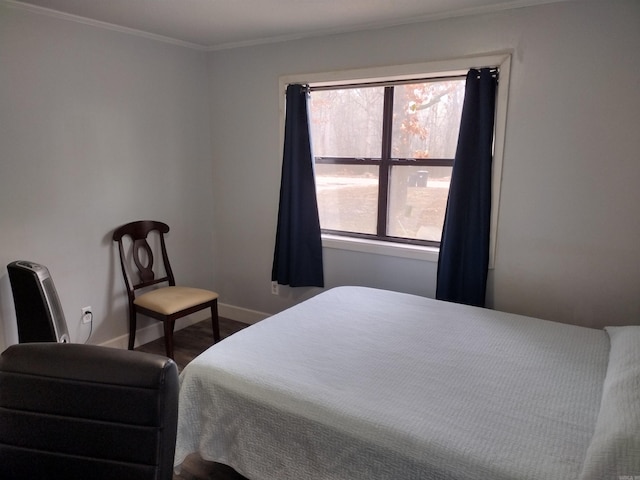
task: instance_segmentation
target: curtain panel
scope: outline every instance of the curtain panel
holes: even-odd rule
[[[491,189],[495,104],[497,84],[497,70],[489,68],[470,70],[467,75],[466,86],[459,136],[453,169],[438,262],[436,299],[484,307],[485,302],[489,255],[491,207]]]
[[[312,152],[311,147],[308,115],[307,90],[305,86],[295,84],[288,86],[286,91],[285,134],[278,218],[272,273],[272,281],[293,287],[312,286],[324,287],[321,234],[317,203]]]

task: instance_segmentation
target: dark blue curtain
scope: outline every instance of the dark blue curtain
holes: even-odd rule
[[[324,287],[321,235],[316,196],[313,161],[312,156],[309,129],[306,88],[301,85],[288,85],[286,95],[286,110],[284,147],[277,231],[272,273],[272,281],[293,287],[310,286]]]
[[[495,69],[486,68],[478,70],[472,69],[467,74],[465,95],[461,123],[441,241],[438,265],[436,299],[484,307],[485,300],[489,253],[491,205],[491,188],[495,103],[497,76]]]

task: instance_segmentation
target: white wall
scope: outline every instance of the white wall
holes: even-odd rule
[[[138,218],[164,218],[172,227],[169,243],[177,276],[186,283],[217,289],[232,314],[274,313],[320,290],[283,288],[280,296],[270,295],[270,277],[280,176],[279,76],[421,62],[513,50],[513,60],[495,269],[490,276],[490,302],[499,309],[582,324],[637,322],[640,315],[640,216],[640,171],[638,123],[640,108],[640,4],[633,0],[571,2],[486,15],[216,52],[204,53],[135,36],[0,6],[0,348],[17,341],[12,299],[5,264],[17,259],[33,260],[48,265],[60,295],[73,341],[85,341],[88,331],[80,322],[80,307],[93,305],[95,317],[91,344],[126,339],[127,324],[122,282],[109,233],[119,224]],[[434,263],[329,249],[324,252],[327,285],[360,284],[434,296],[436,267]]]
[[[215,281],[227,303],[265,312],[275,312],[319,291],[315,289],[283,289],[279,297],[271,295],[269,286],[280,176],[279,76],[431,61],[512,50],[513,56],[495,267],[491,273],[489,302],[498,309],[580,324],[639,322],[640,316],[640,212],[640,138],[637,119],[640,112],[640,3],[634,0],[601,2],[596,0],[561,3],[480,16],[209,53],[215,210],[216,258]],[[343,284],[369,285],[431,296],[435,295],[435,263],[325,249],[325,272],[327,287]]]
[[[128,330],[123,283],[110,236],[115,226],[141,218],[164,219],[172,228],[168,241],[176,275],[185,282],[213,288],[212,221],[212,169],[210,155],[206,57],[204,53],[143,38],[24,11],[0,4],[0,349],[18,340],[13,303],[5,265],[13,260],[26,259],[47,265],[57,287],[73,342],[84,342],[89,332],[80,321],[81,306],[91,305],[95,314],[91,343],[100,343],[125,335]]]

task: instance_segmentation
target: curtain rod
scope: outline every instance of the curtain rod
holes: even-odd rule
[[[466,72],[465,74],[440,76],[436,77],[418,77],[409,79],[395,80],[387,80],[339,84],[317,86],[313,86],[308,84],[303,85],[307,94],[308,94],[314,91],[321,91],[356,88],[371,87],[383,87],[397,85],[404,85],[418,83],[423,83],[462,79],[466,78]],[[474,67],[468,70],[479,70],[482,68],[490,68],[495,77],[499,75],[499,67],[482,67],[478,68]]]

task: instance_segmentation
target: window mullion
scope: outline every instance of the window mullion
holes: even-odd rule
[[[388,200],[390,169],[392,131],[393,111],[393,98],[394,86],[385,87],[384,98],[382,136],[382,145],[381,160],[379,172],[378,203],[377,228],[377,235],[380,237],[386,237],[387,233],[388,211]]]

